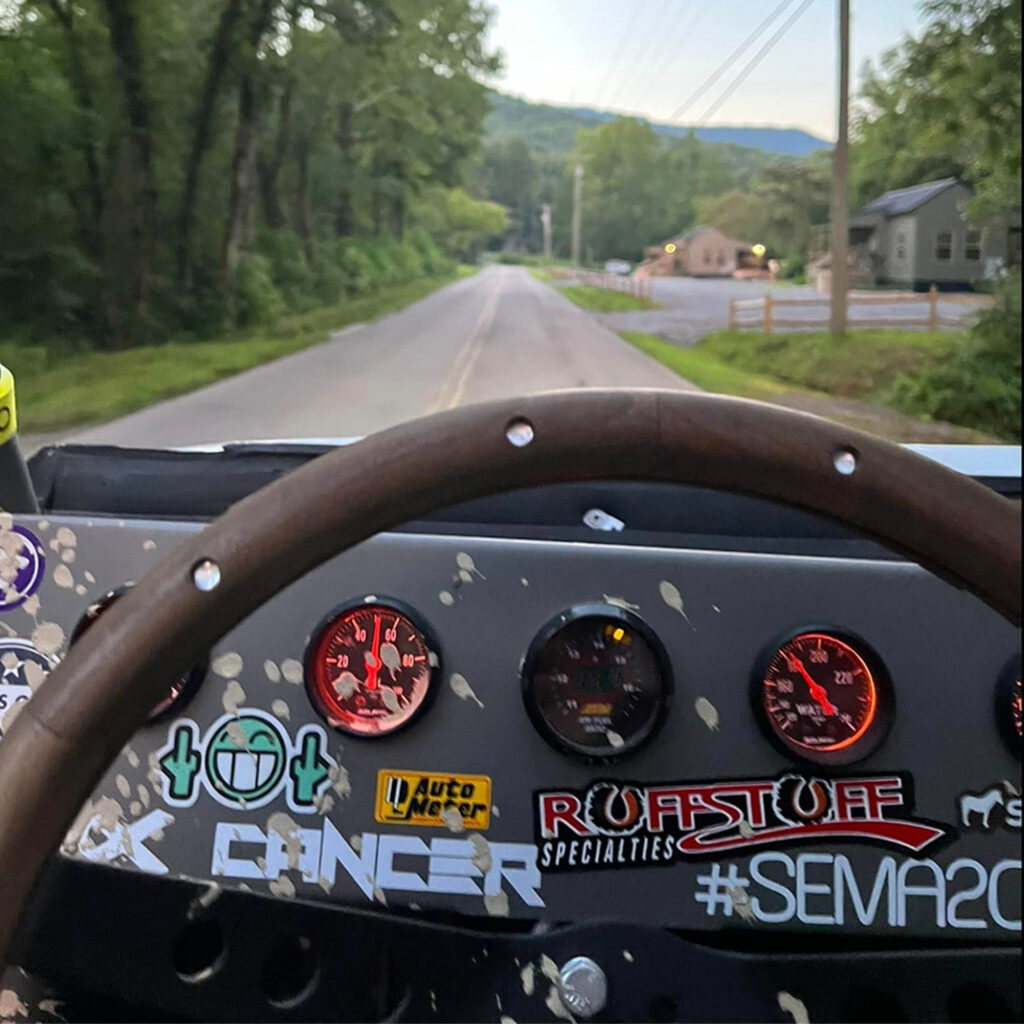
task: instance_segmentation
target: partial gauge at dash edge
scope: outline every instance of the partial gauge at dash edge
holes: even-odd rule
[[[204,658],[176,681],[170,688],[167,694],[156,705],[147,716],[147,724],[152,724],[168,716],[172,711],[179,712],[196,692],[207,674],[209,660]],[[72,631],[69,643],[69,649],[92,627],[113,604],[132,589],[134,583],[127,583],[108,592],[90,604]]]
[[[630,755],[650,741],[659,730],[668,711],[673,691],[671,666],[662,644],[643,620],[629,611],[601,603],[573,607],[547,624],[535,638],[525,658],[522,671],[522,695],[528,715],[541,737],[558,751],[586,761],[607,761]]]
[[[373,597],[349,602],[334,610],[313,632],[305,656],[306,687],[313,706],[332,727],[355,737],[374,738],[390,735],[410,725],[426,711],[435,696],[441,656],[429,630],[412,609],[394,599]]]

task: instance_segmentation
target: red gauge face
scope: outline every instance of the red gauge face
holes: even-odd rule
[[[172,685],[165,696],[151,711],[147,720],[151,722],[163,717],[174,708],[182,706],[198,687],[207,671],[205,661],[185,674]],[[127,584],[108,593],[89,606],[72,631],[70,643],[72,645],[121,597],[130,589],[131,584]]]
[[[431,691],[436,659],[424,630],[415,623],[407,613],[384,603],[371,603],[342,611],[330,620],[313,640],[307,653],[307,676],[311,698],[332,727],[361,736],[380,736],[392,733],[411,722],[425,707]]]
[[[880,707],[879,684],[867,658],[850,643],[828,633],[808,632],[795,636],[780,647],[768,663],[761,682],[761,702],[769,724],[775,735],[786,747],[812,759],[829,759],[852,752],[856,747],[866,747],[865,741],[876,722]],[[859,757],[869,751],[864,749],[856,751]]]
[[[1018,657],[1004,672],[997,689],[996,709],[999,726],[1005,740],[1015,752],[1020,753],[1022,740],[1022,698],[1020,661]]]
[[[1022,691],[1021,680],[1018,673],[1018,677],[1013,680],[1010,689],[1010,718],[1013,731],[1019,744],[1022,737]]]

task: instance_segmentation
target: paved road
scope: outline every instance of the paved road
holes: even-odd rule
[[[651,333],[685,347],[692,346],[708,334],[727,327],[730,300],[760,299],[770,290],[780,299],[828,298],[819,295],[812,286],[780,286],[770,282],[741,281],[728,278],[653,278],[652,283],[652,298],[666,308],[648,312],[605,314],[600,317],[601,322],[615,331],[631,330]],[[853,305],[850,318],[863,324],[873,321],[920,320],[927,316],[927,295],[921,294],[921,303],[903,304]],[[777,316],[787,319],[807,320],[811,329],[822,329],[822,320],[828,316],[826,304],[809,307],[796,307],[778,311]],[[978,308],[968,302],[939,299],[938,308],[939,316],[969,321]],[[756,310],[746,314],[756,320]]]
[[[443,289],[400,312],[369,324],[337,333],[331,341],[69,438],[73,441],[140,446],[180,446],[232,440],[363,435],[429,413],[465,404],[561,388],[628,386],[688,389],[692,386],[630,345],[520,267],[493,267]]]

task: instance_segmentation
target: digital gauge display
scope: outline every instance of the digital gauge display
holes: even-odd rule
[[[844,764],[866,757],[882,740],[889,724],[892,701],[891,688],[881,660],[862,640],[830,631],[798,632],[772,651],[755,679],[755,705],[776,743],[804,759],[825,764]]]
[[[355,736],[378,737],[391,734],[408,725],[424,711],[432,698],[439,659],[425,626],[417,620],[414,612],[399,603],[375,599],[336,610],[317,630],[306,651],[306,684],[314,706],[333,727]]]
[[[613,606],[598,604],[577,607],[559,616],[539,633],[524,661],[522,679],[524,703],[533,724],[544,739],[561,752],[594,760],[607,760],[625,756],[648,742],[661,726],[671,698],[672,678],[667,657],[657,637],[638,616]]]

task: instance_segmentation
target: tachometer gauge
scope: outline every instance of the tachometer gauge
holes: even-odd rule
[[[631,753],[650,740],[661,726],[671,698],[672,678],[667,656],[656,636],[638,616],[616,607],[599,604],[576,607],[553,620],[536,638],[524,662],[522,680],[524,702],[530,718],[542,737],[559,751],[591,759],[609,760]]]
[[[996,712],[998,724],[1009,746],[1019,755],[1021,751],[1022,741],[1022,707],[1021,662],[1019,657],[1014,659],[1004,672],[997,689],[996,698]]]
[[[755,706],[777,744],[805,759],[824,764],[843,764],[862,759],[878,747],[888,728],[892,709],[892,690],[880,658],[861,640],[831,631],[803,631],[789,638],[768,657],[755,677]]]
[[[424,626],[417,621],[413,612],[396,602],[374,599],[334,611],[315,633],[306,651],[306,676],[308,693],[315,707],[332,726],[353,736],[370,737],[389,735],[406,726],[426,710],[433,695],[433,684],[439,665],[437,650]]]

